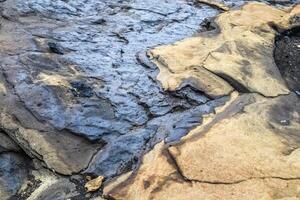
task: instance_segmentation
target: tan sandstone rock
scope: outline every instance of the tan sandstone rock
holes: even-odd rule
[[[88,193],[89,192],[97,191],[102,185],[104,178],[103,176],[98,176],[98,177],[89,181],[85,184],[85,187]]]
[[[218,0],[198,0],[199,3],[201,3],[209,5],[217,8],[224,11],[228,11],[229,9],[229,7],[225,5],[225,4]]]
[[[157,145],[154,150],[146,155],[139,170],[131,175],[125,175],[106,187],[104,191],[106,195],[119,199],[133,200],[164,199],[200,199],[211,200],[220,199],[224,200],[241,199],[300,199],[300,193],[300,100],[295,94],[273,98],[266,98],[256,94],[246,94],[239,96],[233,96],[230,102],[217,112],[216,116],[208,116],[203,124],[194,130],[180,142],[169,147],[163,144]]]
[[[295,95],[284,96],[271,99],[267,99],[257,95],[250,94],[239,97],[232,103],[235,106],[229,106],[225,111],[226,115],[205,125],[194,130],[178,144],[169,148],[169,151],[176,161],[184,176],[191,180],[198,180],[210,182],[214,182],[233,183],[255,178],[260,178],[279,177],[283,179],[291,179],[300,177],[300,104],[299,98]]]
[[[276,32],[273,27],[287,28],[292,25],[290,19],[299,13],[299,6],[288,10],[282,10],[260,3],[249,3],[240,9],[220,14],[215,20],[218,27],[215,31],[205,32],[199,36],[186,39],[170,45],[162,46],[155,48],[148,53],[159,68],[160,72],[157,78],[166,90],[175,90],[186,85],[190,85],[212,97],[216,97],[229,94],[234,88],[242,92],[256,92],[268,96],[276,96],[289,93],[285,83],[282,78],[273,58],[274,38]]]

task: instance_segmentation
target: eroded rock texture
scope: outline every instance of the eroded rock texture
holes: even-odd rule
[[[125,181],[121,178],[107,188],[106,194],[111,196],[115,199],[196,199],[200,197],[204,199],[281,199],[285,198],[298,199],[300,194],[298,189],[300,185],[300,156],[299,146],[300,120],[299,99],[295,94],[269,99],[256,94],[246,94],[234,98],[217,114],[206,119],[203,125],[195,129],[178,143],[171,146],[157,145],[153,151],[146,155],[138,172],[131,175]]]
[[[190,85],[208,94],[212,97],[216,97],[229,94],[234,88],[241,92],[254,92],[259,93],[265,96],[276,96],[289,93],[289,91],[273,58],[274,40],[274,36],[277,28],[287,29],[291,24],[291,19],[295,17],[295,12],[299,12],[296,7],[293,11],[281,10],[262,4],[250,4],[245,6],[240,10],[225,13],[218,16],[215,20],[218,31],[214,30],[209,34],[204,32],[203,36],[189,38],[171,45],[158,47],[150,51],[149,53],[160,68],[160,73],[158,77],[165,89],[174,90],[186,85]],[[264,17],[261,16],[264,12]]]
[[[193,130],[179,141],[171,144],[161,143],[155,146],[154,150],[145,155],[138,170],[124,175],[113,181],[105,187],[104,193],[107,197],[115,199],[213,199],[299,199],[300,175],[300,156],[299,152],[300,138],[300,102],[297,91],[292,93],[288,88],[295,89],[299,83],[297,73],[298,68],[297,61],[292,55],[298,55],[296,48],[288,48],[298,43],[278,41],[283,37],[292,40],[296,40],[299,21],[299,6],[283,10],[258,3],[250,3],[238,10],[220,14],[215,21],[218,29],[170,45],[154,48],[149,53],[160,70],[158,78],[165,89],[174,90],[188,85],[201,91],[213,98],[224,95],[231,94],[231,98],[225,105],[218,108],[215,114],[206,115],[202,124]],[[273,55],[275,44],[275,36],[280,34],[276,40],[275,61]],[[284,58],[280,55],[291,55]],[[279,49],[280,45],[285,48]]]
[[[79,1],[17,1],[9,0],[1,3],[2,11],[1,42],[1,89],[1,129],[8,134],[30,155],[44,161],[48,167],[62,174],[77,173],[87,168],[93,156],[99,152],[87,172],[112,176],[130,168],[137,156],[146,148],[147,144],[168,137],[172,140],[187,133],[187,131],[200,122],[201,113],[211,112],[214,106],[221,104],[224,100],[204,104],[210,100],[200,92],[187,88],[180,93],[169,94],[163,91],[154,79],[155,70],[148,60],[144,52],[151,46],[174,41],[194,33],[203,18],[216,12],[207,8],[202,10],[183,2],[161,3],[158,7],[153,1],[145,2],[96,2],[92,1],[84,3]],[[167,118],[171,123],[163,123]],[[176,128],[176,123],[181,123],[180,127]],[[184,31],[178,29],[185,26]],[[200,12],[205,11],[205,15]]]
[[[73,193],[72,184],[67,184],[67,190],[54,192],[56,186],[51,187],[55,182],[47,182],[48,178],[40,180],[30,169],[48,168],[58,174],[69,175],[78,174],[101,175],[110,178],[132,169],[138,162],[142,154],[159,141],[176,141],[201,122],[201,116],[214,111],[215,107],[224,104],[228,97],[212,100],[201,92],[188,87],[176,92],[165,91],[156,80],[157,68],[148,58],[145,52],[151,47],[176,41],[192,35],[201,27],[199,25],[204,18],[216,15],[216,11],[208,7],[196,7],[193,2],[177,1],[89,1],[7,0],[0,2],[1,13],[0,48],[0,121],[1,139],[0,146],[6,163],[13,166],[20,158],[14,154],[27,155],[34,161],[25,166],[20,166],[21,170],[28,168],[28,176],[23,173],[33,183],[16,194],[24,181],[17,179],[14,188],[10,188],[2,194],[8,196],[15,194],[14,199],[56,199],[67,198],[81,195],[79,199],[86,198],[83,193]],[[75,184],[84,186],[84,181],[82,177],[72,180]],[[46,188],[50,188],[43,194],[39,194]],[[56,193],[65,194],[54,198]],[[49,177],[56,176],[50,173]]]
[[[95,1],[29,0],[1,0],[0,5],[1,20],[0,33],[0,171],[0,199],[28,200],[97,199],[107,198],[124,199],[192,199],[200,196],[204,199],[247,199],[252,194],[254,199],[295,198],[299,197],[299,126],[298,73],[290,73],[297,70],[298,60],[281,62],[280,56],[287,59],[283,52],[274,50],[276,34],[276,47],[285,46],[289,55],[298,55],[297,45],[298,35],[294,33],[299,24],[299,6],[278,8],[258,3],[251,3],[238,10],[223,12],[213,21],[206,19],[217,14],[219,10],[203,5],[200,1],[162,0]],[[243,1],[204,1],[204,3],[226,11],[244,3]],[[105,184],[94,193],[87,193],[84,187],[85,183],[103,175]],[[297,1],[281,2],[275,5],[291,5]],[[288,45],[284,41],[286,37],[290,39]],[[239,95],[236,91],[247,94]]]

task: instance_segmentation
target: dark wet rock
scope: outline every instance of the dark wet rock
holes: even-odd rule
[[[209,102],[208,104],[201,105],[187,111],[171,113],[161,117],[154,118],[147,123],[143,129],[136,128],[130,133],[115,139],[96,155],[85,173],[99,174],[110,177],[124,173],[137,166],[140,157],[147,149],[151,149],[154,145],[163,140],[167,143],[177,141],[191,130],[202,122],[202,116],[214,112],[214,108],[224,105],[228,98],[223,98],[218,100]]]
[[[157,45],[170,43],[196,33],[202,20],[206,17],[213,15],[217,12],[210,8],[198,8],[181,1],[168,2],[154,1],[121,2],[117,1],[91,1],[84,3],[80,1],[63,1],[33,0],[29,1],[7,0],[2,5],[2,15],[6,16],[2,24],[1,34],[6,40],[1,43],[6,47],[1,50],[1,65],[2,81],[7,94],[3,102],[11,102],[0,106],[3,111],[0,126],[31,156],[43,160],[49,168],[64,174],[69,174],[83,170],[89,165],[99,168],[98,163],[104,162],[100,170],[91,170],[92,172],[112,176],[131,169],[144,151],[151,147],[150,143],[155,143],[166,138],[171,141],[179,138],[196,124],[201,122],[201,116],[197,114],[184,122],[184,117],[198,107],[209,101],[205,95],[187,88],[171,93],[163,90],[155,78],[157,70],[146,55],[147,49]],[[165,125],[164,119],[174,119],[174,121],[181,121],[182,125],[177,127],[173,123]],[[93,160],[94,164],[89,162],[98,149],[97,158]],[[16,103],[18,109],[12,109]],[[213,104],[210,109],[218,106]]]
[[[274,51],[274,55],[275,61],[278,67],[290,90],[295,91],[298,95],[300,92],[300,27],[298,26],[288,30],[287,30],[282,33],[276,37],[276,47]]]
[[[48,42],[48,45],[50,52],[62,55],[64,54],[64,50],[61,48],[63,47],[61,47],[57,44],[53,42]]]
[[[71,89],[74,95],[74,96],[79,97],[92,97],[93,95],[93,93],[92,88],[85,84],[81,82],[72,82],[71,84],[72,88],[73,89]]]
[[[0,153],[5,152],[13,151],[14,152],[19,152],[21,150],[19,146],[7,135],[4,133],[0,131]]]
[[[29,167],[29,163],[23,155],[15,153],[1,153],[0,156],[0,195],[1,199],[5,200],[16,194],[26,180],[27,178]]]

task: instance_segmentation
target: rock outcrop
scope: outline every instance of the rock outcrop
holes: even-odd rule
[[[242,10],[237,10],[220,14],[215,20],[216,25],[216,29],[210,32],[206,32],[198,36],[181,41],[174,44],[158,47],[148,53],[153,57],[153,61],[157,64],[160,70],[158,77],[164,88],[172,91],[180,88],[184,86],[189,85],[213,97],[228,95],[234,88],[241,92],[254,92],[259,93],[265,96],[276,96],[289,93],[288,89],[273,58],[274,40],[277,29],[288,29],[291,25],[291,21],[299,11],[299,7],[289,10],[280,10],[264,4],[257,3],[254,3],[243,6]],[[295,22],[295,25],[300,22]]]
[[[269,99],[257,94],[246,94],[235,97],[215,115],[207,117],[203,124],[192,131],[178,143],[170,146],[162,144],[157,145],[154,150],[145,156],[139,170],[131,175],[126,179],[120,178],[105,190],[106,194],[116,199],[191,199],[282,199],[287,198],[296,199],[300,198],[299,186],[300,188],[300,122],[300,100],[295,94]]]
[[[0,195],[0,199],[24,200],[103,199],[107,198],[132,200],[167,199],[298,199],[300,183],[300,141],[299,60],[300,56],[299,47],[300,7],[295,5],[288,7],[276,7],[261,3],[249,3],[238,9],[245,1],[181,1],[141,0],[131,1],[107,0],[101,1],[27,0],[0,0]],[[280,1],[281,5],[291,5],[294,1],[284,2]],[[214,19],[206,19],[216,15],[219,11],[223,12]]]
[[[217,29],[173,44],[154,48],[149,54],[160,69],[158,77],[165,89],[175,91],[184,86],[188,85],[207,94],[213,98],[220,96],[231,94],[231,99],[223,106],[218,107],[215,114],[207,115],[201,125],[191,131],[178,142],[157,144],[152,151],[145,155],[138,170],[124,175],[105,186],[104,193],[107,197],[115,199],[141,200],[154,199],[204,199],[208,200],[227,199],[300,199],[300,173],[300,98],[286,86],[292,81],[282,74],[282,69],[275,64],[273,53],[275,46],[275,36],[279,34],[286,34],[288,28],[291,33],[299,24],[299,6],[283,10],[259,3],[250,3],[238,10],[230,11],[219,15],[216,19]],[[297,69],[297,64],[292,60],[289,66],[285,65],[286,71]],[[293,55],[298,55],[295,49],[286,49],[285,55],[292,51]],[[297,74],[292,74],[295,78],[292,83],[297,83]],[[284,59],[294,59],[290,56]],[[240,92],[232,92],[233,89]]]

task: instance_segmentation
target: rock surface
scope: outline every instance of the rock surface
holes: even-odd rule
[[[189,38],[171,45],[157,47],[149,52],[153,59],[160,69],[158,77],[164,88],[168,90],[175,90],[184,86],[189,85],[213,97],[228,95],[234,88],[241,92],[256,92],[266,96],[276,96],[289,93],[288,89],[273,58],[274,40],[276,32],[275,27],[286,28],[292,25],[290,19],[294,18],[298,7],[293,10],[282,10],[274,8],[265,4],[254,3],[246,5],[240,10],[228,12],[219,15],[215,20],[217,28],[210,32],[206,32],[197,37]],[[260,16],[264,13],[264,17]]]
[[[192,131],[178,143],[170,146],[162,144],[157,145],[154,150],[145,156],[138,172],[131,175],[127,179],[113,183],[104,190],[106,194],[116,199],[191,199],[282,199],[286,198],[295,199],[300,198],[300,153],[299,149],[300,145],[300,100],[295,94],[269,99],[256,94],[245,94],[234,98],[214,116],[208,116],[203,124]]]
[[[163,142],[155,146],[153,150],[145,155],[138,170],[120,176],[105,186],[104,193],[107,198],[132,200],[137,199],[212,199],[300,199],[300,193],[300,100],[296,93],[290,92],[287,86],[293,90],[298,83],[297,67],[297,59],[291,55],[300,55],[291,45],[297,45],[297,36],[299,11],[299,5],[290,9],[282,10],[258,3],[246,4],[242,9],[220,14],[216,19],[218,29],[170,45],[157,47],[149,52],[153,60],[158,66],[160,70],[158,77],[165,89],[175,91],[187,85],[204,92],[213,98],[231,93],[231,98],[224,106],[218,107],[215,114],[208,115],[203,119],[203,123],[191,131],[178,142],[168,143]],[[273,53],[275,46],[275,38],[276,34],[293,39],[290,43],[279,41],[281,46],[285,45],[285,49],[275,49],[274,60]],[[277,67],[275,60],[279,64],[286,64]],[[264,18],[259,17],[265,12]],[[216,76],[221,81],[216,81]],[[233,89],[240,92],[232,92]]]
[[[203,17],[211,16],[217,12],[209,8],[197,8],[183,1],[165,2],[154,7],[153,1],[122,2],[112,1],[82,3],[78,1],[30,1],[8,0],[1,3],[2,12],[1,39],[1,74],[0,78],[1,98],[0,106],[1,112],[0,127],[30,155],[45,162],[46,166],[62,174],[68,175],[82,171],[88,168],[87,173],[95,173],[107,176],[114,176],[132,168],[144,150],[164,138],[169,137],[174,140],[185,134],[193,127],[201,122],[201,114],[213,111],[214,107],[223,104],[226,99],[213,102],[203,94],[187,87],[173,94],[164,91],[154,79],[156,71],[144,52],[149,48],[158,44],[173,42],[195,33]],[[172,119],[166,128],[163,120],[167,118]],[[181,123],[181,127],[176,127],[175,123]],[[125,143],[124,148],[118,148]]]
[[[207,1],[157,0],[106,0],[102,1],[60,0],[0,0],[0,184],[0,199],[25,200],[76,200],[113,198],[118,199],[197,199],[200,195],[204,199],[299,199],[299,96],[298,43],[299,6],[283,7],[300,1],[272,1],[276,7],[260,3],[250,3],[238,9],[246,1]],[[87,192],[84,187],[95,182],[93,192]],[[223,12],[214,19],[207,19],[215,16],[219,12]]]
[[[29,166],[29,161],[21,155],[17,153],[7,152],[0,154],[0,167],[1,165],[0,172],[0,195],[1,199],[5,200],[10,198],[11,196],[16,194],[27,179]]]

